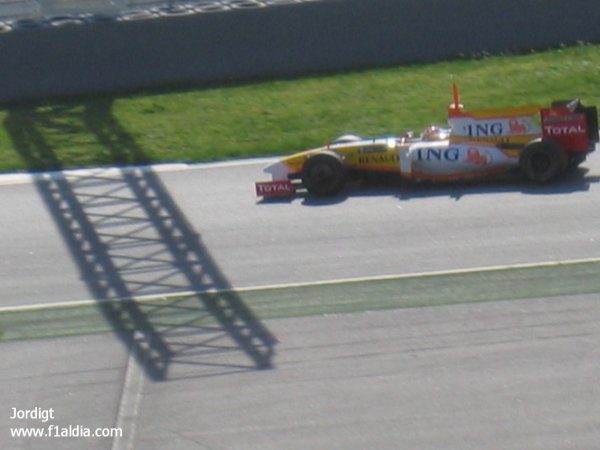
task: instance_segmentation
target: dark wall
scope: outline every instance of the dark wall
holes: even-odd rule
[[[265,78],[345,69],[431,61],[486,51],[491,53],[545,48],[579,41],[600,42],[600,5],[596,0],[393,0],[325,0],[316,2],[129,22],[111,22],[56,28],[17,30],[0,35],[0,55],[2,62],[0,73],[0,102],[51,96],[131,90],[168,84],[213,82],[261,77]]]

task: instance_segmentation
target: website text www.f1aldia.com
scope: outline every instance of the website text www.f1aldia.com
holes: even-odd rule
[[[60,426],[52,424],[45,427],[10,427],[11,438],[96,438],[107,438],[122,437],[122,428],[108,427],[91,428],[80,425],[76,425]]]
[[[90,427],[80,424],[74,425],[72,424],[64,426],[49,422],[56,420],[54,408],[44,408],[36,407],[29,409],[20,409],[13,407],[11,409],[9,418],[14,426],[10,426],[10,434],[12,438],[119,438],[123,436],[123,432],[121,428],[113,427]],[[22,426],[32,424],[24,422],[37,422],[37,426]]]

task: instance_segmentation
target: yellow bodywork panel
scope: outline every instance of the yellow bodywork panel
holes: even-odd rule
[[[300,173],[306,159],[313,155],[325,152],[330,152],[339,156],[342,160],[345,166],[353,169],[375,171],[400,171],[399,150],[402,146],[399,141],[394,138],[382,138],[354,143],[350,143],[334,144],[298,153],[282,159],[281,162],[288,166],[292,173]]]

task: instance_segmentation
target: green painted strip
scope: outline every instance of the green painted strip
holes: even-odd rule
[[[232,308],[235,313],[235,304],[241,304],[261,320],[267,319],[388,309],[420,307],[463,303],[555,297],[584,294],[600,294],[600,261],[591,261],[568,264],[546,265],[523,268],[509,268],[396,278],[392,278],[262,289],[235,292],[229,291],[188,295],[177,297],[134,300],[88,304],[66,305],[49,309],[32,309],[0,313],[0,328],[3,332],[1,339],[6,340],[52,337],[138,329],[142,322],[159,332],[172,329],[213,327],[217,321],[205,305],[223,305],[223,309]]]

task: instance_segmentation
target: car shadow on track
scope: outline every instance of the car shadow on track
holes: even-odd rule
[[[547,195],[566,194],[589,191],[591,185],[600,182],[600,177],[588,175],[588,169],[581,167],[572,170],[555,182],[544,184],[538,184],[525,180],[518,174],[512,174],[496,179],[437,184],[433,183],[414,183],[402,185],[395,195],[402,201],[427,197],[444,196],[459,200],[465,196],[486,194],[521,193],[527,195]]]
[[[157,175],[150,169],[124,168],[110,171],[66,172],[41,173],[36,176],[36,186],[80,270],[82,277],[106,320],[151,379],[160,380],[205,376],[272,367],[276,339],[231,287],[228,281]],[[16,148],[32,170],[48,167],[61,168],[60,149],[53,148],[51,141],[54,134],[72,132],[75,126],[120,161],[145,161],[144,151],[112,115],[112,101],[108,100],[39,108],[33,106],[8,109],[5,126]],[[148,302],[139,298],[182,292],[180,297]],[[245,357],[240,360],[240,350]]]
[[[544,184],[538,184],[524,180],[518,173],[492,179],[440,183],[403,181],[397,176],[385,176],[380,179],[371,177],[368,182],[356,183],[351,183],[339,194],[333,197],[321,198],[312,197],[305,192],[301,192],[290,198],[260,200],[259,204],[289,203],[298,199],[306,206],[328,206],[342,203],[350,198],[373,197],[395,197],[402,201],[407,201],[421,198],[436,197],[449,197],[458,201],[465,196],[485,194],[498,194],[515,192],[530,195],[548,195],[565,194],[588,191],[591,185],[600,182],[600,176],[589,175],[589,170],[584,166],[571,170],[555,182]]]

